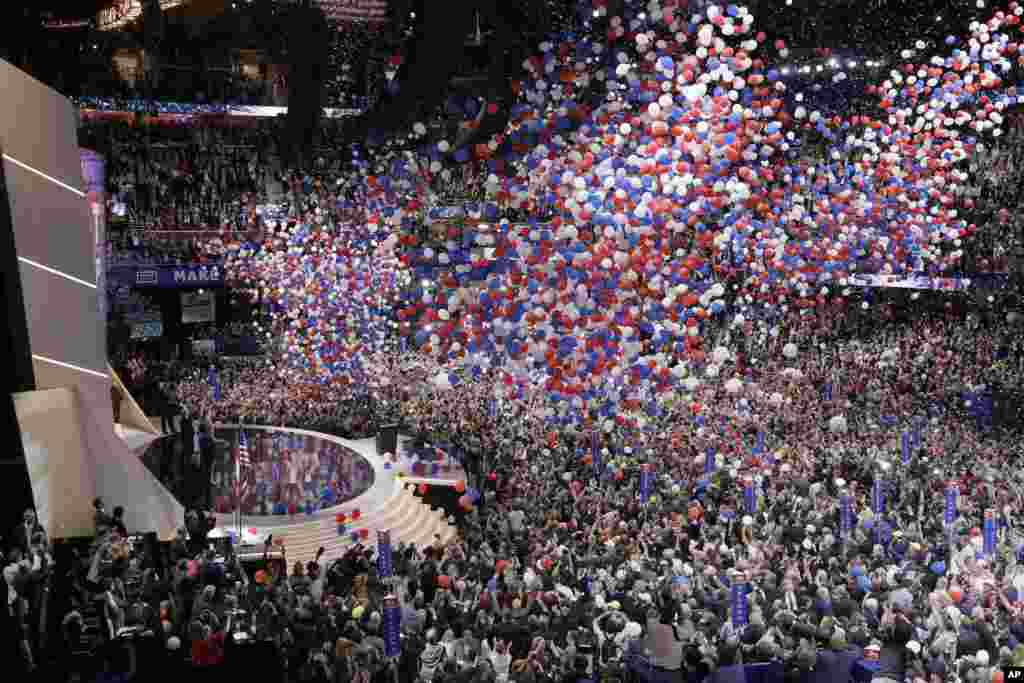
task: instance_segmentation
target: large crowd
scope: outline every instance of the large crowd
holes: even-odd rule
[[[166,223],[260,230],[192,247],[225,259],[232,279],[259,291],[272,352],[257,359],[200,358],[159,370],[132,356],[122,364],[133,383],[157,382],[169,424],[202,468],[217,422],[290,426],[360,437],[391,421],[452,453],[477,453],[484,465],[451,517],[459,532],[454,542],[392,549],[393,578],[382,575],[372,540],[354,544],[343,555],[287,566],[287,548],[261,538],[262,567],[250,570],[231,547],[209,545],[209,518],[192,511],[165,558],[134,542],[97,500],[97,538],[63,582],[62,675],[139,674],[147,666],[214,671],[235,652],[262,653],[292,681],[745,681],[763,671],[785,681],[1001,682],[1008,666],[1024,666],[1024,554],[1019,389],[1024,370],[1019,303],[1012,286],[983,290],[963,278],[1011,269],[1019,246],[1019,134],[990,135],[1011,102],[995,81],[1008,40],[990,40],[1021,8],[973,28],[967,49],[881,85],[886,119],[839,122],[781,101],[785,88],[749,58],[747,11],[711,5],[688,26],[671,1],[605,22],[606,2],[573,19],[595,19],[592,36],[560,36],[530,61],[509,133],[459,157],[447,140],[428,142],[429,121],[378,149],[334,145],[308,169],[283,169],[273,161],[273,129],[187,128],[176,145],[153,151],[149,131],[99,124],[91,134],[109,136],[111,200],[139,223]],[[45,643],[40,627],[48,561],[45,532],[29,513],[6,541],[10,659],[32,670]],[[853,270],[897,276],[919,271],[957,281],[953,291],[890,290],[849,284]],[[966,69],[991,91],[977,118],[927,125],[944,101],[974,108],[975,83],[954,75]],[[605,96],[584,100],[594,87],[577,63],[611,51]],[[401,604],[400,653],[386,657],[385,596],[394,593]],[[784,136],[783,123],[806,121],[821,153]],[[926,101],[915,84],[943,79],[945,96]],[[947,129],[968,123],[982,142],[957,140]],[[463,204],[458,222],[430,213]],[[189,502],[208,510],[214,502],[200,494]]]

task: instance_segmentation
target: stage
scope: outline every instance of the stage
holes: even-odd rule
[[[377,452],[376,439],[349,440],[309,430],[246,425],[245,429],[251,465],[248,469],[268,468],[266,444],[268,440],[283,442],[288,465],[280,468],[279,477],[296,483],[279,485],[280,493],[286,496],[291,488],[291,499],[270,497],[275,506],[288,505],[284,514],[254,514],[251,498],[242,497],[245,511],[238,526],[230,505],[215,512],[218,526],[215,535],[235,534],[239,528],[247,539],[274,536],[275,542],[283,542],[289,562],[312,560],[321,545],[326,549],[325,560],[336,558],[357,541],[374,547],[377,531],[390,530],[394,545],[400,542],[413,543],[420,547],[453,538],[456,530],[447,523],[443,510],[432,510],[414,495],[415,487],[422,483],[439,486],[452,486],[465,476],[461,466],[442,457],[436,463],[438,472],[429,476],[411,475],[417,462],[406,447],[408,439],[401,439],[397,457],[386,457]],[[349,498],[333,504],[318,495],[318,505],[311,507],[307,477],[291,474],[291,461],[308,459],[307,472],[314,469],[312,453],[334,453],[334,472],[342,472],[337,463],[339,457],[350,463],[351,471],[365,468],[364,487]],[[231,472],[222,473],[220,492],[234,488],[234,448],[230,460]],[[218,424],[214,429],[219,438],[237,433],[240,425]],[[330,486],[343,477],[313,478],[319,487]],[[331,472],[332,464],[321,459],[316,466],[318,473]],[[256,482],[252,474],[243,473],[242,482],[251,488]],[[345,523],[339,524],[339,515],[344,515]]]

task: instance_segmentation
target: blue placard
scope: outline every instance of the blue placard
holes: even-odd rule
[[[903,465],[909,465],[911,457],[911,434],[905,431],[901,433],[901,461]]]
[[[745,510],[748,515],[756,514],[757,510],[757,498],[753,482],[748,480],[745,484],[744,489],[744,498]]]
[[[884,510],[884,493],[881,479],[876,478],[874,482],[872,493],[872,510],[875,515],[880,515]]]
[[[640,478],[640,498],[642,503],[646,505],[649,501],[652,483],[653,475],[649,465],[643,465],[641,469]]]
[[[996,547],[996,528],[995,515],[993,510],[989,509],[984,512],[983,535],[983,552],[987,557],[991,557],[995,555]]]
[[[737,628],[745,628],[748,623],[748,607],[746,597],[745,584],[737,579],[733,584],[731,588],[731,616],[733,626]]]
[[[712,474],[715,470],[715,459],[716,455],[713,448],[709,447],[706,452],[705,458],[704,473],[706,475]]]
[[[392,551],[389,531],[378,531],[378,573],[381,578],[390,578],[393,576],[392,555]]]
[[[952,486],[947,486],[945,494],[944,524],[949,527],[955,523],[957,515],[957,501],[958,491],[956,487]]]
[[[391,658],[399,657],[401,653],[400,635],[401,631],[401,611],[397,597],[390,595],[384,598],[383,615],[384,646],[385,656]]]
[[[849,534],[852,529],[853,525],[851,504],[851,500],[849,494],[843,493],[840,497],[840,527],[843,538],[848,538]]]

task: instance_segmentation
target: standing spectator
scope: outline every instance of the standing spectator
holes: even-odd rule
[[[45,531],[42,526],[38,523],[35,512],[31,509],[26,509],[23,515],[23,521],[11,532],[11,545],[26,554],[30,552],[33,539],[38,534],[42,534],[45,538]]]

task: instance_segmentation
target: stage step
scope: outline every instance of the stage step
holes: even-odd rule
[[[422,548],[435,543],[435,535],[440,535],[442,543],[450,542],[456,535],[456,529],[447,522],[443,511],[430,508],[414,495],[412,485],[399,487],[385,505],[372,513],[364,515],[356,523],[350,520],[346,523],[350,532],[365,528],[370,532],[365,540],[360,539],[366,546],[373,546],[377,543],[377,530],[390,530],[392,543],[396,545],[403,541]],[[342,556],[353,543],[348,532],[343,536],[338,536],[336,523],[333,516],[321,519],[276,528],[272,531],[276,537],[284,540],[289,566],[298,560],[304,564],[314,558],[319,547],[326,548],[322,562],[329,562]]]

